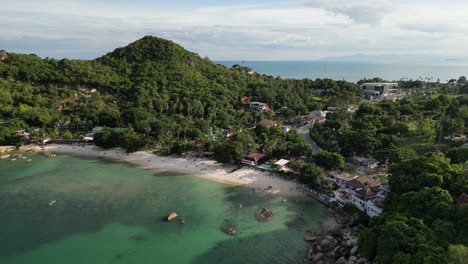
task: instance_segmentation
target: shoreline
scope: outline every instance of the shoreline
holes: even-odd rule
[[[75,145],[49,144],[43,148],[36,145],[28,145],[20,147],[20,151],[24,151],[31,150],[35,152],[39,152],[59,154],[67,154],[87,157],[104,158],[119,162],[123,162],[157,172],[162,172],[167,171],[195,177],[220,183],[250,188],[256,191],[273,194],[283,198],[287,197],[304,200],[316,200],[308,195],[308,191],[303,188],[300,184],[281,178],[271,173],[256,170],[244,167],[231,173],[235,166],[222,164],[210,159],[190,157],[158,156],[149,151],[141,151],[130,154],[119,148],[106,149],[102,149],[94,145],[79,146]]]

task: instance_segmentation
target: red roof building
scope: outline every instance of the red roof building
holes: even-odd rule
[[[246,104],[250,103],[250,101],[248,97],[243,97],[240,99],[241,103]]]
[[[270,127],[278,125],[277,124],[277,122],[272,120],[266,119],[264,119],[260,121],[259,124],[263,124]]]
[[[241,159],[241,162],[244,164],[256,166],[257,165],[261,162],[265,160],[268,155],[264,153],[252,153],[243,159]]]
[[[468,204],[468,195],[465,193],[461,194],[456,200],[456,204],[459,205]]]

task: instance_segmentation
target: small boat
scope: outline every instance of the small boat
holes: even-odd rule
[[[51,200],[48,204],[49,206],[53,206],[56,202],[56,200]]]
[[[175,212],[173,212],[169,214],[167,218],[168,221],[170,221],[178,217],[178,214]]]

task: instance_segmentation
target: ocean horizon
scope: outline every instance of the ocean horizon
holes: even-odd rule
[[[448,61],[426,62],[400,62],[390,61],[386,62],[366,61],[264,61],[220,60],[214,62],[229,67],[236,64],[243,66],[252,68],[255,72],[262,74],[271,75],[275,77],[298,79],[308,78],[311,79],[325,79],[344,80],[352,82],[356,82],[365,78],[369,79],[377,77],[390,81],[409,80],[420,80],[434,82],[438,81],[443,82],[447,82],[451,79],[457,79],[461,76],[468,76],[468,62],[464,61]]]

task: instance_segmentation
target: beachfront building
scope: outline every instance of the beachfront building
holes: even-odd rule
[[[326,174],[330,180],[331,180],[339,186],[344,188],[344,184],[349,181],[354,179],[358,177],[345,172],[337,171],[331,170],[333,171],[327,171]]]
[[[278,170],[286,172],[287,171],[289,171],[289,167],[288,169],[287,165],[290,161],[285,159],[281,159],[277,161],[273,164],[278,168]]]
[[[395,89],[398,88],[398,83],[391,83],[377,82],[379,83],[373,82],[375,83],[364,83],[362,84],[363,92],[367,94],[371,94],[375,96],[387,96],[389,93],[391,89]]]
[[[264,153],[252,153],[250,154],[242,159],[241,158],[241,163],[244,164],[252,166],[257,166],[262,163],[265,162],[268,155]]]
[[[367,214],[371,217],[373,217],[381,214],[383,210],[383,203],[386,195],[389,191],[388,185],[383,184],[378,181],[371,179],[366,176],[361,176],[345,182],[340,189],[334,191],[334,199],[339,205],[343,206],[346,204],[351,204]]]

